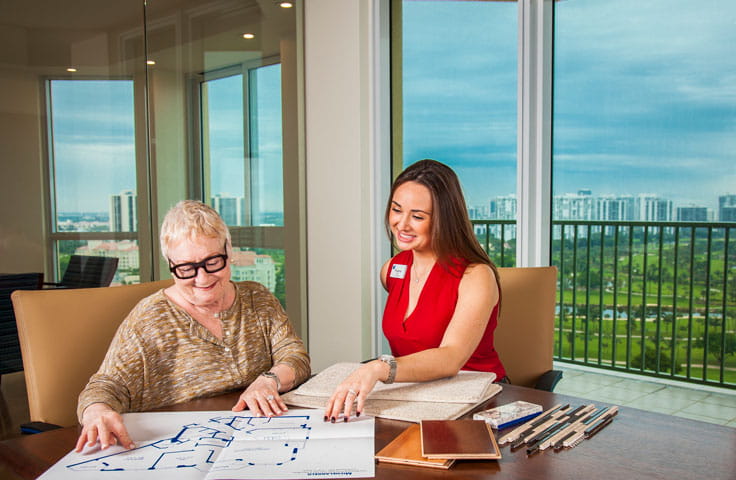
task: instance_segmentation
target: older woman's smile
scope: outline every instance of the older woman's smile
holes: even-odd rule
[[[175,276],[175,282],[168,292],[179,297],[187,303],[198,309],[206,310],[202,313],[216,313],[228,307],[229,301],[228,295],[232,293],[232,289],[230,281],[231,271],[229,260],[221,270],[207,272],[204,267],[198,268],[194,277],[182,279]],[[185,239],[169,247],[169,259],[173,265],[190,263],[195,264],[227,253],[220,239],[216,238],[201,237],[199,238]]]

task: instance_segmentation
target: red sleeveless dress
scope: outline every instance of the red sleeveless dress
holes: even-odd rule
[[[404,320],[408,306],[413,258],[413,252],[409,250],[398,253],[391,261],[386,276],[388,295],[382,322],[383,331],[395,356],[403,356],[439,346],[455,310],[458,297],[458,287],[466,267],[458,263],[447,269],[435,263],[427,278],[414,311]],[[479,345],[462,369],[468,370],[494,372],[498,381],[506,376],[505,370],[494,347],[493,334],[497,325],[498,303],[493,309],[488,323]]]

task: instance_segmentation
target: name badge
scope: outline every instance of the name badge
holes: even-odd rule
[[[391,268],[390,277],[391,278],[396,278],[401,279],[405,278],[406,273],[407,269],[407,265],[399,264],[393,264]]]

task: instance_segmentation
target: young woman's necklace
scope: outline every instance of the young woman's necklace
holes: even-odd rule
[[[426,270],[420,275],[419,275],[417,270],[415,264],[412,264],[412,269],[413,273],[412,278],[414,283],[416,284],[420,283],[420,282],[426,274],[431,268],[431,267]]]

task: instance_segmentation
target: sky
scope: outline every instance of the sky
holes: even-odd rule
[[[715,208],[718,195],[736,193],[736,3],[731,0],[646,0],[568,0],[555,2],[553,121],[553,193],[560,194],[591,188],[593,195],[655,193],[674,200],[676,205],[695,204]],[[484,205],[492,197],[516,192],[517,6],[514,2],[460,2],[404,1],[403,75],[404,97],[404,164],[428,157],[443,161],[454,167],[460,177],[469,205]]]
[[[258,159],[258,168],[253,168],[256,179],[252,182],[254,186],[263,185],[270,186],[254,192],[262,211],[283,211],[282,162],[280,71],[280,65],[276,64],[254,69],[249,75],[250,89],[253,94],[249,102],[252,111],[250,125],[252,137],[251,148],[251,156]],[[242,74],[208,82],[209,112],[209,128],[211,168],[211,192],[236,196],[244,196],[244,179],[245,171],[243,161],[244,156],[243,137],[243,81]]]
[[[52,141],[57,209],[61,212],[99,212],[108,210],[109,196],[125,190],[135,190],[134,113],[133,108],[133,82],[126,80],[52,80],[51,85]]]
[[[553,110],[553,193],[561,194],[589,188],[594,195],[653,193],[672,199],[676,205],[696,204],[715,208],[717,196],[736,192],[736,3],[732,0],[567,0],[555,2],[555,36]],[[442,1],[404,1],[403,48],[403,146],[405,163],[431,157],[449,164],[459,173],[469,206],[486,205],[495,196],[515,193],[517,145],[517,79],[518,5],[514,2]],[[110,194],[135,189],[133,81],[54,81],[52,85],[53,148],[59,211],[106,211]],[[210,130],[213,192],[241,196],[244,190],[242,92],[242,76],[210,81]],[[259,118],[254,155],[260,159],[256,184],[280,185],[281,125],[278,65],[258,70],[256,105]],[[283,189],[269,188],[256,192],[263,211],[283,208]]]
[[[134,137],[133,82],[129,80],[53,80],[51,84],[51,100],[54,170],[58,212],[104,212],[108,210],[110,195],[130,190],[136,191]],[[210,81],[205,89],[209,100],[208,122],[207,126],[210,142],[212,194],[244,196],[244,159],[243,76],[238,74]],[[281,125],[280,66],[276,64],[254,70],[249,79],[254,95],[250,100],[254,118],[259,118],[251,123],[253,138],[251,155],[259,159],[258,168],[254,168],[255,185],[272,185],[255,193],[262,211],[283,211],[283,198],[281,156]]]

